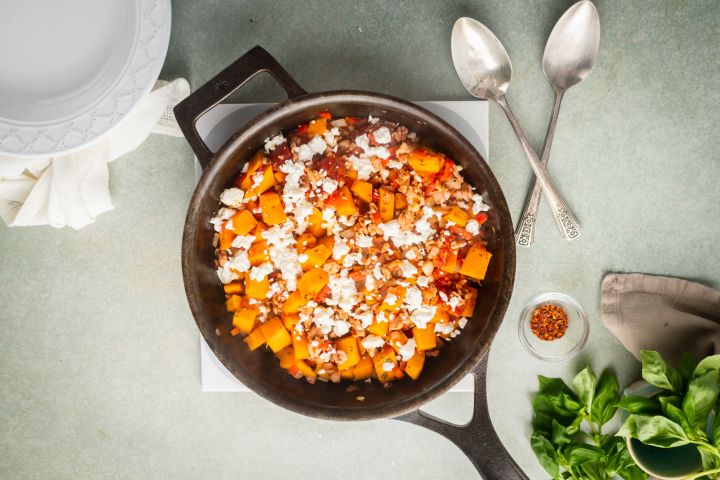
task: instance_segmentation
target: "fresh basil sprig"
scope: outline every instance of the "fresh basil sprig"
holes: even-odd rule
[[[534,431],[531,437],[531,446],[540,463],[553,479],[606,480],[619,476],[626,480],[638,480],[647,479],[647,475],[634,464],[623,439],[603,432],[603,426],[612,419],[616,412],[619,399],[618,383],[614,375],[606,371],[598,379],[592,369],[588,367],[581,371],[571,382],[572,388],[559,378],[538,377],[540,390],[533,400],[534,417],[533,422]],[[582,429],[586,424],[589,433]]]
[[[702,458],[703,471],[686,477],[687,480],[704,477],[717,478],[720,474],[720,414],[715,416],[712,423],[712,437],[707,434],[709,419],[712,412],[720,413],[718,402],[720,391],[719,377],[720,367],[720,354],[707,357],[696,365],[692,356],[687,353],[683,355],[676,368],[671,368],[657,351],[642,351],[642,368],[643,378],[649,383],[661,389],[660,393],[651,399],[642,399],[638,397],[624,397],[617,406],[631,413],[622,426],[617,435],[621,437],[634,438],[646,444],[664,448],[693,444],[697,446]]]

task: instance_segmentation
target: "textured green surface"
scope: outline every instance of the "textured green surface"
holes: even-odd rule
[[[153,136],[142,147],[111,165],[111,187],[116,208],[82,231],[0,228],[0,478],[280,478],[359,478],[382,477],[399,479],[478,478],[470,463],[448,442],[429,432],[391,420],[356,424],[323,422],[290,414],[250,394],[204,394],[200,393],[197,332],[185,301],[179,267],[180,234],[193,182],[192,154],[183,140]],[[536,247],[518,252],[516,288],[506,320],[491,351],[489,379],[490,410],[501,439],[532,478],[545,478],[528,447],[529,395],[535,388],[535,374],[566,375],[589,359],[597,371],[612,363],[626,384],[639,373],[636,364],[600,323],[598,289],[606,271],[636,271],[681,276],[719,287],[720,162],[715,128],[720,122],[720,2],[623,2],[598,2],[603,35],[598,63],[588,80],[567,94],[557,130],[550,171],[585,227],[585,235],[571,244],[562,242],[546,207],[542,207]],[[483,21],[500,36],[514,61],[515,77],[508,97],[533,144],[540,147],[553,97],[539,66],[545,40],[557,18],[572,1],[252,2],[182,0],[174,2],[173,36],[163,77],[186,76],[195,88],[255,44],[266,46],[307,90],[354,88],[380,91],[415,100],[467,98],[453,71],[449,54],[449,33],[454,19],[465,14]],[[562,364],[543,364],[523,352],[516,335],[516,318],[531,296],[551,289],[574,295],[587,309],[591,319],[591,338],[581,358]],[[532,176],[506,120],[494,105],[491,109],[491,159],[514,216],[518,216]],[[254,82],[237,97],[246,101],[278,100],[282,92],[265,78]],[[458,394],[444,400],[441,410],[458,410],[468,397]]]

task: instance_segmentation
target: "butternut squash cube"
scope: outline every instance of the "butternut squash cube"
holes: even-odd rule
[[[354,380],[354,376],[352,367],[347,369],[339,371],[342,380]]]
[[[306,261],[301,263],[302,266],[305,271],[309,270],[313,268],[318,268],[325,264],[328,259],[332,253],[330,249],[323,244],[320,244],[304,252],[308,257]]]
[[[265,262],[269,261],[267,242],[263,240],[261,241],[257,241],[252,244],[248,251],[248,258],[252,266],[256,266],[260,265]]]
[[[364,380],[371,377],[374,369],[373,362],[371,358],[367,355],[363,355],[358,363],[352,368],[353,376],[356,381]]]
[[[257,326],[250,334],[246,336],[244,340],[252,352],[267,342],[260,326]]]
[[[243,293],[244,289],[243,283],[239,281],[235,281],[225,285],[223,287],[226,294],[231,295],[239,295]]]
[[[380,307],[380,310],[385,311],[394,311],[400,308],[403,303],[405,296],[406,291],[404,287],[395,286],[389,288],[385,297]]]
[[[257,225],[257,221],[249,210],[241,210],[233,215],[232,219],[232,229],[236,235],[245,235],[252,231]]]
[[[262,236],[262,232],[266,231],[269,228],[265,223],[261,222],[257,222],[257,224],[255,230],[256,241],[264,241],[264,239]]]
[[[232,242],[237,235],[231,230],[223,227],[219,235],[219,250],[227,250],[231,248]]]
[[[299,320],[299,315],[290,313],[291,314],[283,313],[281,315],[281,319],[285,327],[288,331],[293,332],[295,327]]]
[[[383,222],[387,222],[391,221],[394,217],[395,203],[395,196],[393,191],[382,188],[378,190],[379,194],[379,201],[378,205],[380,217]]]
[[[261,194],[269,189],[275,185],[275,179],[273,171],[272,166],[268,165],[263,168],[262,174],[262,179],[258,185],[251,188],[247,190],[245,194],[245,198],[252,198]],[[250,185],[255,185],[254,174],[251,181],[254,182]]]
[[[425,361],[425,353],[422,351],[416,351],[414,355],[407,362],[404,372],[414,380],[417,380],[423,368]]]
[[[232,322],[233,326],[239,329],[243,334],[248,334],[252,331],[255,324],[256,319],[257,315],[257,310],[253,308],[241,308],[234,312]]]
[[[426,327],[422,329],[414,327],[412,331],[413,333],[413,337],[416,342],[416,349],[422,351],[435,349],[436,345],[436,337],[434,329],[435,325],[434,323],[428,323]]]
[[[492,254],[483,247],[478,245],[474,245],[469,250],[464,260],[460,269],[460,273],[478,280],[484,280]]]
[[[356,365],[360,360],[359,345],[356,337],[351,336],[347,336],[340,339],[336,342],[336,348],[344,352],[347,357],[346,361],[337,366],[341,370],[348,369]]]
[[[440,307],[438,307],[436,311],[436,313],[432,320],[433,323],[438,323],[445,324],[449,323],[450,320],[448,311],[444,308]]]
[[[277,357],[278,357],[281,368],[288,369],[295,365],[294,351],[292,346],[288,346],[277,352]]]
[[[469,219],[469,214],[465,211],[454,205],[449,212],[445,216],[446,219],[453,222],[461,227],[465,227]]]
[[[368,331],[376,336],[383,337],[387,335],[389,327],[389,323],[387,321],[379,322],[375,321],[368,327]]]
[[[275,317],[260,325],[268,346],[276,353],[288,346],[292,344],[292,339],[279,318]]]
[[[246,191],[252,187],[253,182],[252,177],[260,168],[264,159],[264,155],[260,149],[252,158],[249,163],[247,171],[244,174],[240,183],[240,188]]]
[[[251,278],[249,272],[246,272],[245,277],[245,282],[246,294],[248,297],[260,300],[267,298],[267,293],[269,290],[269,279],[266,275],[262,280],[255,280]]]
[[[463,308],[462,315],[464,317],[472,317],[475,307],[478,296],[478,291],[476,288],[470,287],[465,299],[465,303]]]
[[[395,352],[389,345],[384,345],[382,349],[372,358],[376,374],[380,382],[385,383],[393,380],[396,378],[392,370],[397,366],[397,360]],[[385,364],[391,364],[391,368],[385,371]]]
[[[335,209],[338,215],[343,216],[348,216],[357,213],[357,207],[355,203],[351,191],[347,185],[334,193],[327,199],[326,203]]]
[[[298,238],[296,242],[296,247],[298,252],[302,253],[316,245],[317,241],[316,237],[312,233],[308,232],[303,232]]]
[[[308,342],[305,335],[306,334],[294,333],[292,334],[293,342],[293,346],[295,358],[297,360],[302,360],[309,358]]]
[[[315,207],[310,217],[308,217],[308,230],[318,239],[325,235],[325,228],[322,227],[323,220],[322,219],[322,212],[316,207]]]
[[[322,290],[328,282],[329,276],[327,272],[319,267],[306,271],[297,283],[297,287],[301,297],[309,300]]]
[[[399,349],[401,345],[403,345],[408,342],[408,337],[400,330],[395,330],[390,332],[388,336],[388,340],[391,346],[392,346],[396,353],[399,353]]]
[[[299,312],[299,308],[308,303],[309,299],[303,298],[298,290],[296,290],[289,295],[287,299],[284,303],[282,307],[282,311],[287,314],[291,314]]]
[[[372,185],[370,182],[359,180],[357,180],[352,183],[351,189],[355,196],[368,204],[372,202],[373,190]]]
[[[318,376],[313,369],[303,360],[295,360],[295,367],[307,378],[315,378]]]
[[[395,195],[395,210],[402,210],[406,208],[407,208],[408,204],[406,195],[400,192],[396,192]]]
[[[330,252],[332,252],[334,245],[334,237],[329,235],[320,239],[318,243],[325,246]]]
[[[260,205],[263,221],[268,225],[275,225],[286,222],[287,217],[279,195],[275,192],[266,192],[260,195]]]
[[[312,139],[315,135],[322,135],[326,132],[327,128],[327,120],[324,118],[318,118],[309,122],[307,132],[308,138]]]
[[[234,312],[238,310],[241,306],[242,304],[242,297],[241,297],[237,295],[231,295],[226,301],[226,308],[228,312]]]
[[[457,269],[457,262],[458,250],[450,250],[446,258],[445,263],[442,268],[445,272],[450,273],[454,273]]]
[[[416,150],[405,157],[410,166],[418,173],[428,173],[430,174],[437,173],[444,167],[444,159],[430,151],[424,150]]]

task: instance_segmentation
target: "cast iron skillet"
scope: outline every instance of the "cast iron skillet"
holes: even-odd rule
[[[204,170],[191,199],[184,229],[182,248],[183,279],[190,307],[202,335],[224,366],[253,391],[272,402],[295,412],[324,419],[359,420],[392,417],[426,427],[448,438],[463,450],[486,479],[526,478],[499,441],[490,421],[486,398],[487,355],[492,340],[504,316],[512,291],[515,267],[515,250],[512,222],[504,196],[493,174],[479,153],[454,128],[424,109],[400,99],[380,94],[357,91],[336,91],[307,94],[266,50],[256,46],[175,107],[176,119]],[[250,352],[239,338],[228,335],[231,325],[224,304],[224,294],[214,269],[213,229],[208,221],[218,209],[220,193],[230,185],[250,156],[262,146],[265,139],[281,131],[290,130],[328,110],[335,116],[376,116],[405,125],[416,132],[426,144],[447,154],[464,167],[463,176],[480,191],[491,208],[488,222],[494,233],[489,240],[493,258],[473,316],[460,336],[443,348],[439,357],[428,360],[418,381],[402,380],[385,389],[377,383],[357,382],[358,390],[347,393],[347,385],[318,382],[313,385],[294,379],[279,367],[276,358],[269,352]],[[212,154],[194,127],[197,119],[260,72],[269,72],[287,92],[288,100],[260,115],[237,131],[218,152]],[[452,425],[420,413],[418,407],[445,392],[469,372],[475,375],[475,403],[473,420],[466,426]]]

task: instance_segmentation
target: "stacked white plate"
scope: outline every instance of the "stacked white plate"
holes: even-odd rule
[[[36,157],[68,153],[89,145],[118,124],[152,87],[160,72],[168,47],[171,21],[170,0],[2,0],[0,11],[0,155]]]

